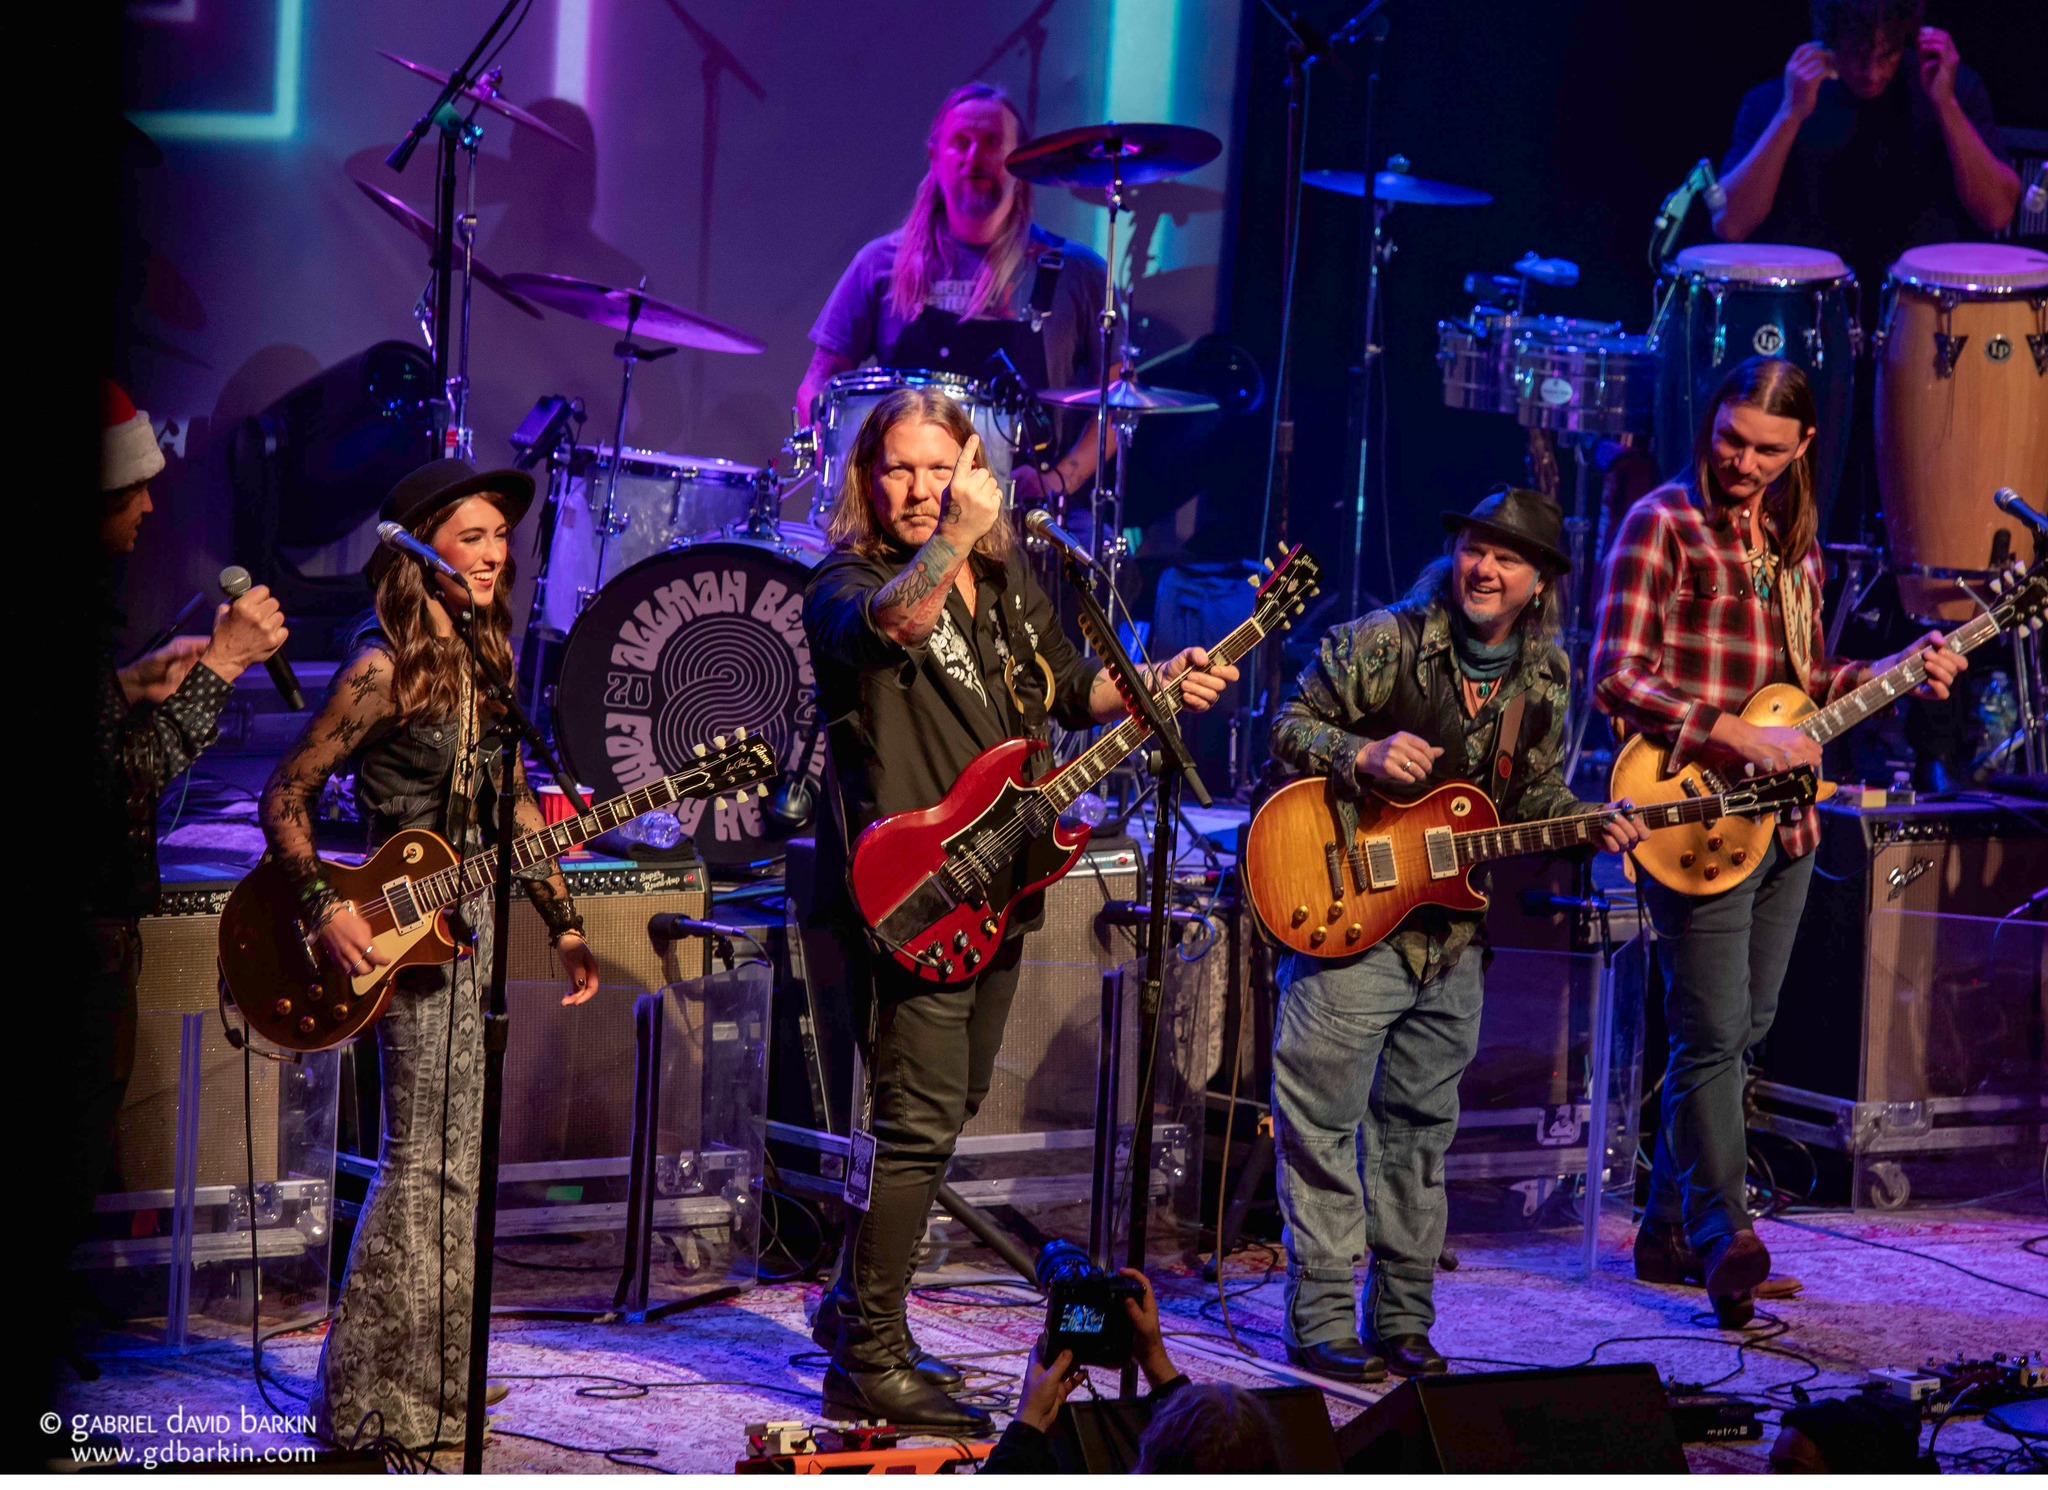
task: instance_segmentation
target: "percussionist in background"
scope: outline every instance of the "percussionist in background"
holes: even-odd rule
[[[1011,176],[1004,162],[1025,138],[1024,120],[1013,101],[998,87],[977,81],[953,90],[935,116],[927,142],[928,167],[903,226],[859,249],[809,332],[816,349],[796,395],[797,422],[810,423],[815,400],[831,380],[872,358],[883,367],[948,371],[984,382],[1012,369],[1030,392],[1097,381],[1097,328],[1107,270],[1100,256],[1031,222],[1031,186]],[[1000,480],[1015,480],[1015,505],[1030,508],[1080,489],[1096,471],[1096,436],[1092,419],[1062,454],[1048,444],[1043,472],[989,428],[982,431],[986,458]],[[1051,440],[1049,424],[1037,438]]]

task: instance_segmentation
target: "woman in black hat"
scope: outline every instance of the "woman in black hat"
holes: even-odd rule
[[[464,461],[433,461],[402,480],[386,498],[379,517],[402,524],[464,577],[462,583],[382,548],[366,568],[376,600],[314,718],[281,761],[262,798],[261,818],[271,851],[292,877],[325,956],[359,974],[389,959],[371,945],[370,927],[324,882],[315,850],[312,815],[330,776],[355,755],[357,795],[372,845],[402,828],[432,828],[467,856],[495,839],[499,753],[513,748],[516,821],[523,831],[545,826],[512,745],[495,730],[497,710],[477,685],[475,655],[498,681],[511,677],[509,534],[533,499],[533,481],[515,470],[478,473]],[[483,1052],[479,991],[491,975],[492,907],[486,896],[460,907],[475,953],[452,964],[404,968],[376,1031],[385,1099],[380,1163],[356,1231],[344,1287],[326,1342],[314,1405],[322,1432],[350,1440],[364,1427],[412,1446],[455,1443],[462,1438],[474,1262],[471,1223],[476,1201]],[[597,967],[557,866],[549,860],[521,873],[573,985],[564,1003],[582,1003],[598,990]],[[455,630],[465,613],[475,619],[476,653]]]

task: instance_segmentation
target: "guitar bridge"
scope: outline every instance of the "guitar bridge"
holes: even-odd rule
[[[1347,859],[1357,891],[1364,894],[1369,887],[1368,874],[1363,855],[1359,846],[1354,842],[1347,851]]]

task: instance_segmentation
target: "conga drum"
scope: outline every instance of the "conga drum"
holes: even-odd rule
[[[1976,583],[2006,554],[2023,558],[2032,551],[2029,534],[1993,505],[1994,492],[2009,486],[2034,503],[2048,493],[2048,253],[2007,244],[1951,243],[1911,248],[1891,267],[1886,285],[1876,386],[1878,475],[1891,560],[1906,613],[1929,622],[1956,622],[1979,610],[1958,582]]]

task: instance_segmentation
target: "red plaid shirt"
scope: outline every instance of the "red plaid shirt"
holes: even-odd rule
[[[1718,521],[1683,483],[1657,487],[1630,506],[1604,566],[1592,663],[1595,700],[1624,733],[1642,733],[1668,748],[1674,770],[1698,758],[1723,711],[1738,713],[1758,690],[1771,683],[1798,683],[1786,648],[1779,590],[1760,598],[1745,560],[1744,541],[1733,522]],[[1817,602],[1810,607],[1807,692],[1823,705],[1862,681],[1866,666],[1828,659]],[[1819,819],[1810,811],[1779,827],[1780,842],[1788,856],[1803,856],[1819,843]],[[1816,550],[1783,579],[1819,597],[1824,572]]]

